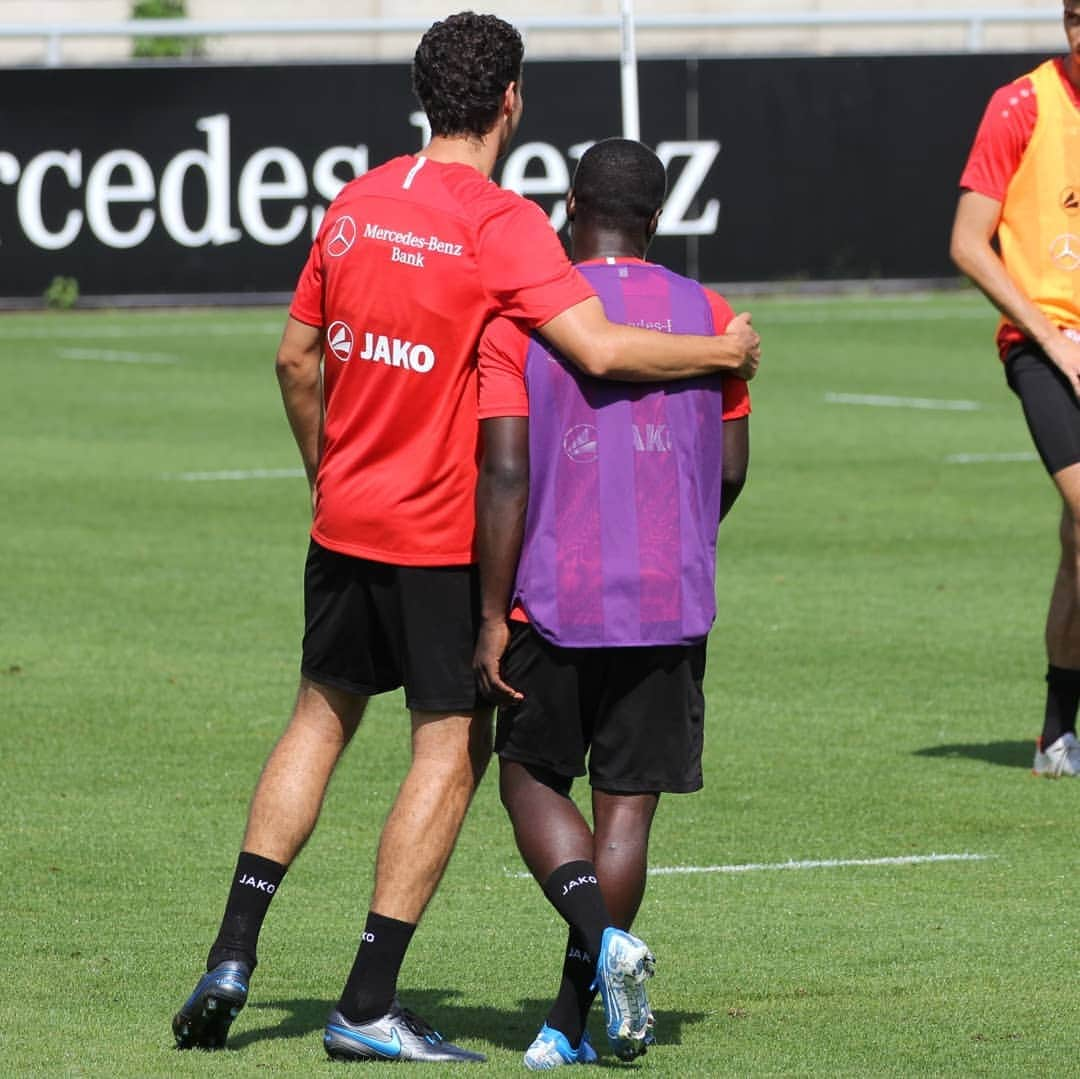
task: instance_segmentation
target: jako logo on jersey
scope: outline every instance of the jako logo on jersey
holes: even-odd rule
[[[239,883],[253,888],[271,895],[276,891],[276,886],[264,880],[256,878],[250,875],[242,875]]]
[[[357,232],[357,227],[353,218],[347,214],[333,222],[328,231],[326,245],[327,254],[332,257],[341,257],[350,250],[356,240]]]
[[[429,372],[435,364],[435,353],[429,346],[366,332],[364,336],[364,348],[359,358],[390,366],[408,369],[421,374]]]
[[[593,965],[593,960],[591,955],[588,951],[572,946],[567,949],[567,958],[573,960],[578,960],[591,966]]]
[[[348,362],[351,357],[355,342],[355,338],[352,330],[346,323],[339,321],[334,321],[327,330],[326,341],[328,346],[337,358],[343,362]]]
[[[563,449],[567,456],[572,460],[579,463],[591,463],[597,459],[597,431],[593,425],[583,424],[572,427],[565,433],[563,441]]]

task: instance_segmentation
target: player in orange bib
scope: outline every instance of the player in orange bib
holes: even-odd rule
[[[951,242],[952,259],[1002,312],[996,339],[1009,385],[1019,398],[1035,445],[1063,500],[1060,528],[1061,555],[1051,595],[1045,634],[1048,663],[1044,725],[1036,747],[1033,772],[1047,777],[1080,776],[1080,746],[1075,733],[1080,696],[1080,1],[1064,0],[1064,25],[1070,51],[1066,57],[1048,60],[1023,77],[997,90],[988,104],[962,177]]]
[[[334,1060],[473,1062],[484,1057],[448,1041],[398,1001],[397,978],[413,933],[447,865],[466,811],[491,754],[491,711],[479,700],[471,663],[479,610],[473,547],[478,430],[475,352],[482,330],[497,314],[507,314],[544,337],[593,375],[631,379],[683,378],[718,371],[752,377],[760,346],[747,314],[735,318],[722,336],[683,338],[609,323],[589,283],[572,267],[540,207],[492,183],[490,176],[520,121],[522,44],[516,29],[494,17],[463,13],[436,23],[422,38],[413,65],[413,86],[431,124],[432,138],[422,152],[393,159],[348,184],[330,206],[298,283],[278,355],[277,371],[286,411],[312,487],[314,514],[305,578],[305,624],[299,693],[290,723],[272,752],[258,783],[223,919],[202,976],[172,1022],[179,1048],[222,1048],[232,1020],[246,1002],[262,922],[284,876],[315,826],[331,774],[361,721],[369,696],[403,687],[411,721],[412,760],[380,836],[373,895],[355,962],[324,1030],[324,1047]]]

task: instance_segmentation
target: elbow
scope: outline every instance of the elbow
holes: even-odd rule
[[[730,506],[741,493],[745,486],[746,480],[746,470],[735,474],[723,476],[721,485],[722,489],[723,501]]]
[[[307,381],[311,367],[310,357],[305,353],[293,349],[281,348],[277,354],[275,362],[275,371],[278,382],[283,386],[290,386]]]
[[[951,240],[949,248],[949,257],[954,266],[959,270],[966,273],[964,253],[963,246],[955,236]]]
[[[974,261],[974,253],[973,246],[963,234],[954,231],[950,239],[949,256],[954,266],[963,274],[971,277],[971,271]]]
[[[581,372],[591,377],[599,379],[610,379],[619,377],[618,353],[617,347],[609,334],[592,338],[587,349],[570,355],[570,359]]]
[[[599,348],[587,358],[584,368],[585,372],[594,378],[605,379],[617,377],[619,371],[617,353],[610,344],[605,344]]]
[[[289,352],[283,349],[278,351],[275,361],[275,373],[279,383],[285,384],[291,381],[292,377],[295,373],[296,365],[294,356]]]
[[[485,462],[481,467],[476,490],[476,506],[480,531],[484,530],[486,522],[500,522],[496,527],[503,528],[509,521],[523,519],[528,500],[529,490],[528,468],[505,464]]]
[[[481,470],[481,482],[489,491],[503,500],[524,501],[527,497],[529,484],[528,465],[515,462],[493,461],[485,460]]]
[[[721,485],[721,503],[720,520],[724,519],[738,498],[744,487],[746,477],[745,472],[736,478],[723,477]]]

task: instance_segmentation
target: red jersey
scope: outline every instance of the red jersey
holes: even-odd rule
[[[472,167],[409,155],[396,158],[349,183],[330,206],[302,273],[290,310],[291,317],[324,330],[323,384],[325,415],[323,448],[316,481],[317,505],[311,536],[324,547],[352,556],[402,565],[452,565],[473,562],[478,429],[475,351],[484,326],[500,312],[535,328],[595,293],[572,267],[545,215],[535,204],[497,186]]]
[[[960,187],[1004,203],[1011,183],[1018,170],[1030,143],[1038,117],[1038,103],[1031,76],[1026,75],[996,90],[986,108],[960,180]],[[997,339],[999,350],[1003,358],[1011,345],[1024,339],[1019,329],[1003,320]],[[1080,94],[1067,77],[1063,59],[1054,60],[1058,76],[1074,107],[1080,112]]]
[[[501,318],[490,323],[481,340],[479,356],[479,418],[484,419],[499,417],[527,416],[529,412],[525,380],[525,365],[530,339],[529,334],[511,319]],[[736,419],[748,415],[751,410],[747,381],[728,375],[722,382],[724,420]],[[702,286],[712,312],[715,332],[723,335],[734,315],[734,311],[721,295]],[[644,264],[640,259],[618,258],[611,262]],[[580,265],[598,264],[609,260],[597,259]]]

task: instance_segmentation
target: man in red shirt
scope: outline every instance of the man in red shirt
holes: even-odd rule
[[[484,451],[476,503],[483,620],[474,662],[483,688],[500,707],[496,738],[502,799],[511,817],[520,853],[551,904],[570,926],[559,992],[523,1062],[532,1071],[597,1060],[585,1030],[596,985],[604,1005],[608,1040],[617,1056],[632,1060],[652,1042],[653,1019],[644,985],[654,962],[645,943],[628,932],[645,893],[648,837],[661,793],[700,789],[706,636],[715,614],[716,527],[743,487],[748,463],[750,402],[744,381],[723,377],[650,385],[602,384],[580,376],[510,319],[498,318],[486,329],[479,351],[480,413]],[[720,295],[644,259],[658,221],[667,181],[658,156],[637,141],[610,138],[591,146],[581,158],[568,199],[573,258],[600,293],[611,315],[631,324],[660,326],[670,333],[723,332],[734,315]],[[587,772],[594,816],[591,828],[569,795],[574,778]]]
[[[1047,777],[1080,776],[1080,743],[1075,735],[1080,684],[1080,323],[1080,1],[1064,0],[1064,24],[1070,52],[1065,58],[1049,60],[1027,75],[997,90],[989,102],[963,174],[951,242],[952,259],[1001,311],[997,342],[1009,385],[1019,398],[1036,448],[1063,500],[1059,532],[1061,551],[1046,622],[1047,692],[1043,729],[1037,743],[1033,772]]]
[[[271,898],[314,827],[332,771],[359,724],[369,696],[403,686],[411,717],[412,761],[380,837],[372,901],[355,963],[323,1037],[328,1054],[339,1059],[474,1061],[483,1057],[453,1045],[397,1002],[397,977],[413,932],[446,867],[463,818],[490,755],[490,711],[478,701],[471,663],[478,611],[473,545],[477,442],[475,348],[485,324],[501,312],[535,328],[598,375],[623,378],[684,377],[720,369],[752,377],[758,358],[758,336],[742,315],[722,338],[693,338],[687,348],[673,348],[665,335],[609,324],[591,287],[574,271],[540,208],[489,181],[497,160],[521,119],[521,36],[496,17],[462,13],[435,24],[420,41],[413,67],[414,88],[431,124],[432,140],[420,154],[397,157],[348,184],[330,206],[298,284],[278,354],[277,371],[287,414],[311,484],[314,514],[305,578],[305,628],[300,686],[293,715],[259,779],[224,916],[204,974],[172,1024],[179,1047],[219,1048],[246,998],[259,932]]]

